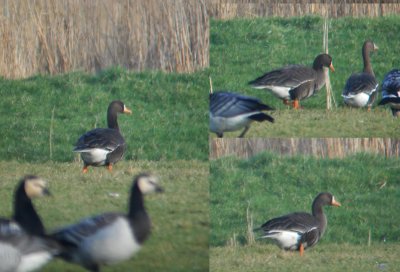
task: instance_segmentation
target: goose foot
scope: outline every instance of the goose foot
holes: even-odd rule
[[[88,167],[89,166],[85,165],[82,170],[82,174],[83,172],[84,174],[88,172]]]
[[[293,101],[292,104],[293,108],[296,109],[301,109],[299,102],[299,100],[297,99]]]
[[[300,244],[300,249],[299,247],[300,255],[301,256],[303,256],[304,252],[304,248],[303,244]]]

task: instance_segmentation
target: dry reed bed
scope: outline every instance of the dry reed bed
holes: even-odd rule
[[[209,64],[209,22],[204,0],[198,1],[119,0],[110,1],[104,0],[90,0],[86,1],[74,0],[65,1],[55,0],[4,0],[0,6],[0,75],[9,78],[27,77],[37,73],[47,73],[51,74],[62,73],[77,69],[92,72],[111,66],[120,66],[135,70],[156,69],[165,71],[192,72]]]
[[[282,17],[301,16],[313,14],[316,15],[333,17],[333,18],[345,16],[362,17],[366,16],[373,17],[400,13],[400,3],[393,1],[378,0],[373,1],[369,0],[327,0],[323,1],[319,0],[286,0],[284,1],[278,0],[206,0],[210,16],[219,19],[229,19],[237,17],[256,17],[275,16]]]
[[[249,158],[261,152],[266,151],[274,152],[283,155],[309,155],[321,158],[340,158],[360,152],[379,154],[389,157],[398,157],[400,154],[400,139],[384,138],[252,138],[248,139],[242,138],[214,138],[209,140],[210,148],[209,159],[215,159],[226,156],[236,156],[242,158]]]

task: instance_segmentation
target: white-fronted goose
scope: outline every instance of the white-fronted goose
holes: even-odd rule
[[[329,193],[320,193],[314,200],[312,206],[312,214],[301,212],[297,212],[293,213],[269,220],[256,230],[262,230],[263,234],[261,238],[268,238],[274,240],[278,246],[286,250],[300,251],[300,255],[303,255],[305,249],[316,244],[323,235],[327,226],[327,220],[325,215],[323,212],[323,206],[327,205],[336,206],[340,206],[340,203],[336,201],[333,195]]]
[[[398,69],[393,69],[393,70],[386,74],[382,83],[382,99],[379,103],[379,105],[389,105],[391,108],[393,116],[397,117],[400,116],[400,70]]]
[[[126,107],[122,101],[112,101],[109,105],[107,112],[107,118],[108,128],[96,128],[86,133],[80,137],[75,145],[74,152],[79,152],[84,163],[83,169],[83,173],[88,172],[88,166],[106,166],[110,172],[112,169],[112,165],[119,161],[122,157],[125,151],[126,147],[125,141],[119,130],[117,119],[118,113],[125,113],[132,114],[131,110]]]
[[[218,137],[223,137],[224,132],[240,130],[240,129],[244,128],[243,132],[238,137],[243,137],[250,127],[250,124],[254,121],[262,122],[266,120],[273,123],[275,119],[261,111],[268,110],[273,110],[272,108],[255,98],[225,91],[219,91],[214,93],[210,93],[210,107],[209,111],[210,125],[209,123],[210,131],[216,133]]]
[[[345,104],[354,107],[368,107],[368,111],[370,111],[372,105],[375,100],[377,95],[378,85],[371,65],[370,58],[370,52],[378,50],[378,47],[371,41],[368,40],[364,42],[362,49],[362,53],[364,68],[362,73],[355,73],[350,76],[347,81],[342,94]]]
[[[296,109],[300,108],[299,101],[307,98],[313,95],[325,85],[325,80],[324,67],[328,67],[331,71],[335,71],[332,62],[332,58],[327,54],[320,54],[315,59],[312,67],[302,66],[304,65],[291,65],[271,71],[248,83],[253,87],[259,89],[269,89],[277,97],[283,100],[284,104],[289,105],[289,100],[293,100],[293,107]]]
[[[107,213],[84,219],[76,224],[69,226],[55,232],[52,236],[62,244],[67,247],[73,245],[71,249],[60,255],[66,261],[78,264],[91,271],[100,271],[100,266],[117,263],[128,259],[140,249],[143,243],[149,236],[151,228],[151,224],[150,219],[145,209],[143,199],[144,194],[155,192],[163,192],[162,188],[157,184],[157,180],[154,176],[147,174],[141,174],[136,176],[133,182],[129,202],[129,209],[127,214],[117,213]]]
[[[33,271],[38,269],[50,261],[55,254],[59,254],[62,249],[60,245],[52,239],[46,236],[43,225],[33,206],[31,199],[49,194],[44,180],[38,177],[30,175],[23,178],[16,189],[14,197],[14,214],[12,220],[0,218],[0,271]]]

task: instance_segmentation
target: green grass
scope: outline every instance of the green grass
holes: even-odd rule
[[[226,21],[212,21],[210,35],[210,67],[209,72],[212,77],[214,90],[229,90],[257,97],[277,110],[272,115],[277,118],[275,124],[263,124],[259,130],[250,130],[247,137],[259,136],[264,137],[276,136],[283,137],[313,137],[318,136],[343,137],[393,137],[398,135],[399,120],[393,120],[389,109],[375,106],[371,114],[364,109],[356,109],[350,110],[345,106],[341,97],[342,90],[348,77],[354,72],[362,71],[361,46],[366,39],[372,39],[379,47],[379,51],[371,56],[371,60],[378,82],[382,81],[385,74],[393,68],[400,67],[400,60],[395,49],[397,42],[396,34],[400,24],[399,16],[392,17],[368,18],[357,19],[353,18],[330,19],[329,24],[329,52],[332,57],[336,72],[330,74],[333,92],[339,107],[328,114],[325,110],[326,93],[324,88],[316,95],[302,102],[303,110],[299,113],[292,111],[288,112],[282,102],[267,91],[254,89],[249,86],[248,82],[270,70],[289,64],[298,64],[311,65],[316,55],[322,52],[323,19],[319,17],[275,18],[238,19]],[[226,136],[238,136],[237,132]]]
[[[228,271],[232,272],[237,271],[307,271],[330,271],[334,272],[349,271],[361,272],[366,271],[397,271],[400,266],[400,261],[398,257],[398,253],[400,249],[400,244],[374,244],[369,247],[363,245],[341,244],[321,244],[310,251],[306,251],[303,257],[300,257],[298,253],[278,251],[276,247],[272,245],[257,245],[251,246],[229,247],[218,247],[210,249],[210,271]]]
[[[322,265],[326,271],[374,271],[381,262],[391,271],[396,271],[400,264],[395,254],[400,248],[400,214],[398,210],[398,200],[400,196],[400,183],[398,179],[400,172],[398,159],[365,154],[352,155],[344,159],[321,159],[305,156],[281,156],[266,152],[246,160],[227,157],[210,162],[210,219],[211,223],[210,244],[210,263],[211,271],[292,271],[320,271]],[[272,218],[296,211],[311,212],[311,204],[315,196],[321,191],[328,191],[334,194],[337,200],[341,202],[341,207],[328,207],[324,209],[328,219],[327,231],[319,243],[314,247],[306,251],[305,258],[299,258],[297,253],[284,252],[269,241],[256,239],[253,244],[247,228],[253,229]],[[369,238],[371,232],[371,246],[367,247]],[[251,219],[247,219],[247,209]]]
[[[398,178],[400,171],[398,159],[364,154],[350,156],[344,159],[317,159],[312,157],[300,156],[289,157],[268,153],[262,153],[248,160],[235,159],[230,157],[210,162],[210,192],[211,246],[225,246],[234,235],[239,244],[248,244],[246,210],[248,206],[253,217],[254,227],[259,226],[271,218],[297,211],[310,211],[313,199],[319,192],[328,191],[335,195],[336,199],[342,203],[341,208],[329,207],[324,208],[329,221],[327,232],[320,243],[337,243],[366,244],[368,239],[368,232],[371,231],[372,241],[379,242],[384,235],[388,243],[395,242],[400,242],[400,229],[396,226],[400,225],[400,214],[398,210],[398,200],[400,196],[400,182]]]
[[[112,68],[94,77],[80,72],[54,76],[37,76],[22,80],[10,80],[0,79],[0,94],[2,98],[0,105],[0,134],[2,148],[0,154],[2,158],[33,162],[45,162],[50,160],[66,162],[74,160],[73,146],[81,134],[96,127],[106,127],[106,115],[108,104],[113,100],[120,99],[133,111],[133,115],[119,115],[120,129],[126,140],[128,147],[125,159],[134,160],[173,160],[188,159],[207,160],[207,111],[208,95],[207,90],[208,78],[201,73],[190,75],[167,74],[156,72],[130,73],[121,68]]]
[[[51,162],[43,164],[23,163],[12,161],[8,162],[2,161],[0,165],[2,169],[0,196],[0,213],[2,217],[10,217],[12,210],[12,195],[19,178],[28,173],[36,174],[49,181],[50,191],[54,196],[35,200],[35,205],[47,229],[51,230],[75,222],[83,217],[109,211],[125,212],[127,208],[127,199],[133,176],[143,171],[149,171],[159,176],[161,185],[166,191],[162,194],[146,195],[145,204],[153,223],[152,233],[149,239],[138,254],[130,260],[107,268],[103,271],[208,271],[208,242],[209,226],[208,203],[208,163],[197,161],[181,161],[161,162],[141,161],[137,162],[129,161],[121,162],[111,174],[105,168],[94,168],[86,175],[80,173],[81,164],[75,163],[61,163]],[[48,264],[42,271],[85,271],[77,266],[58,260]],[[111,197],[108,193],[119,193],[120,197]]]

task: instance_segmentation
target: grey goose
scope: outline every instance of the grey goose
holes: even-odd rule
[[[336,206],[341,206],[341,204],[335,200],[334,196],[330,193],[325,192],[323,193],[319,193],[314,200],[312,206],[312,214],[301,212],[292,213],[272,219],[263,224],[260,228],[255,229],[255,231],[262,231],[262,236],[259,238],[266,238],[271,239],[276,242],[279,247],[286,250],[296,251],[297,249],[303,256],[304,250],[315,245],[323,236],[327,226],[327,219],[323,211],[323,206],[327,205]]]
[[[256,98],[226,91],[219,91],[210,93],[209,118],[209,125],[210,131],[216,133],[218,137],[222,138],[224,132],[235,131],[244,128],[239,137],[243,137],[250,127],[250,124],[254,121],[261,122],[265,121],[274,122],[274,118],[263,112],[266,110],[273,110],[273,109]]]
[[[364,65],[363,72],[359,73],[353,73],[348,79],[345,86],[343,91],[342,96],[346,105],[353,107],[367,107],[369,112],[372,105],[376,98],[378,91],[378,84],[375,77],[370,60],[370,53],[379,49],[372,41],[368,40],[364,42],[362,49],[363,65]]]
[[[313,66],[309,67],[301,65],[290,65],[268,72],[254,80],[249,82],[251,86],[257,89],[268,89],[277,97],[283,100],[283,104],[290,105],[289,101],[293,101],[292,104],[295,109],[300,108],[299,101],[310,97],[319,91],[325,84],[325,74],[324,67],[328,67],[332,72],[334,69],[331,56],[327,54],[320,54],[314,59]]]
[[[31,199],[41,197],[49,194],[44,180],[36,176],[28,175],[21,180],[16,189],[14,196],[14,212],[12,219],[0,218],[0,272],[10,272],[15,271],[24,272],[37,270],[51,260],[53,256],[60,253],[63,248],[55,241],[51,238],[46,236],[44,228],[40,218],[34,209]]]
[[[126,147],[125,141],[120,132],[117,120],[118,113],[123,113],[132,114],[131,110],[126,107],[122,101],[117,100],[111,102],[108,107],[107,114],[107,118],[108,128],[97,128],[87,132],[80,137],[77,142],[73,151],[81,154],[81,157],[84,163],[83,170],[82,170],[84,174],[88,171],[88,166],[106,166],[110,172],[113,165],[121,159],[125,151]]]
[[[66,261],[78,264],[90,271],[100,271],[101,265],[110,265],[127,260],[140,250],[141,246],[150,235],[151,227],[151,222],[144,206],[143,195],[154,192],[162,192],[163,190],[157,183],[157,177],[144,173],[135,177],[131,189],[128,212],[127,214],[110,212],[91,217],[86,218],[75,224],[56,230],[51,236],[53,237],[63,245],[71,248],[59,256]]]
[[[389,105],[392,111],[393,116],[397,117],[400,116],[400,70],[398,69],[393,69],[385,75],[385,76],[382,83],[382,98],[380,102],[379,101],[379,105]]]

